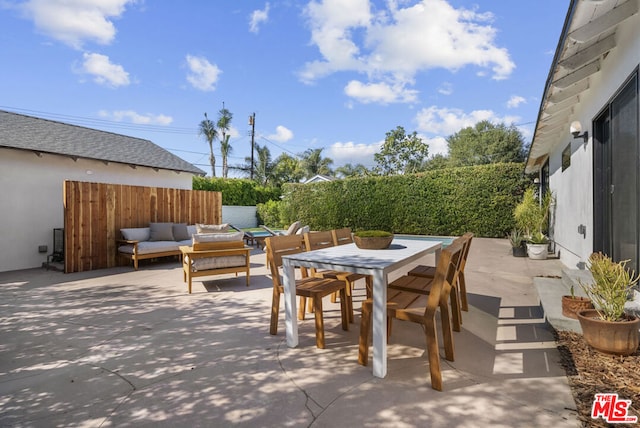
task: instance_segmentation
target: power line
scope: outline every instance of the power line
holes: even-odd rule
[[[84,126],[106,126],[114,128],[139,131],[188,135],[197,135],[197,128],[176,127],[160,125],[142,124],[129,123],[114,121],[103,119],[85,117],[46,112],[35,110],[23,109],[5,106],[0,106],[0,109],[4,109],[16,112],[39,115],[37,116],[47,119],[61,121],[68,121],[74,124]]]

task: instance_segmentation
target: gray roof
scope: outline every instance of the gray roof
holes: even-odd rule
[[[168,170],[192,173],[198,175],[205,175],[204,171],[200,169],[148,140],[83,127],[45,119],[0,110],[0,147],[4,147],[81,158]]]

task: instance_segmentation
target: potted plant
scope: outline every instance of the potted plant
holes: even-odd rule
[[[589,258],[588,268],[593,277],[593,282],[585,284],[580,281],[580,285],[593,303],[596,309],[579,311],[577,315],[586,342],[595,349],[602,352],[620,355],[630,355],[636,352],[640,341],[640,318],[625,313],[624,306],[632,291],[632,286],[640,279],[633,271],[629,271],[626,267],[627,261],[615,262],[607,256],[599,252],[592,254]]]
[[[570,290],[570,295],[563,295],[561,303],[562,305],[562,312],[563,316],[574,319],[577,319],[577,313],[583,310],[594,309],[594,307],[591,301],[588,297],[576,296],[574,292],[574,287],[575,286],[571,285]]]
[[[525,244],[525,238],[521,230],[517,229],[513,229],[510,234],[507,235],[512,247],[512,253],[514,257],[525,257],[527,256]]]
[[[354,233],[354,241],[357,247],[363,249],[384,249],[389,247],[394,237],[392,233],[379,230],[366,230],[364,231],[359,231]]]
[[[548,222],[550,210],[554,199],[551,192],[547,192],[540,202],[538,201],[533,188],[528,188],[524,193],[522,201],[515,207],[514,216],[517,226],[524,231],[525,237],[527,241],[527,252],[530,258],[535,259],[546,259],[548,252],[548,244],[549,240],[545,233],[548,227]]]
[[[527,253],[530,259],[539,260],[544,260],[548,258],[548,245],[549,241],[546,235],[541,232],[536,232],[529,237],[526,245],[527,249]]]

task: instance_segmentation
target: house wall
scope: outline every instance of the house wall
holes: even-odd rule
[[[626,20],[620,27],[616,35],[617,45],[602,62],[602,70],[589,78],[590,89],[580,96],[580,101],[574,108],[574,114],[569,123],[576,120],[580,121],[584,130],[589,130],[589,141],[585,146],[582,139],[574,139],[569,132],[569,124],[562,132],[560,142],[551,152],[549,160],[550,172],[549,186],[556,196],[556,216],[553,239],[562,262],[569,267],[582,267],[593,250],[593,231],[594,227],[593,210],[594,206],[593,195],[593,144],[591,123],[606,105],[640,63],[640,13]],[[562,150],[571,143],[571,166],[563,172],[561,166]],[[586,226],[586,237],[578,233],[578,227],[581,223]]]
[[[2,195],[0,214],[0,226],[2,230],[0,242],[0,272],[5,271],[39,267],[53,250],[53,228],[63,228],[63,181],[68,180],[188,189],[192,188],[192,174],[162,170],[156,171],[151,168],[139,167],[134,169],[126,165],[82,159],[76,161],[64,156],[43,154],[40,158],[32,152],[12,149],[0,148],[0,191]],[[46,245],[49,249],[44,254],[38,251],[39,245]]]

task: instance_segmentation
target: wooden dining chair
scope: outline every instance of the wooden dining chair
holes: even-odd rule
[[[295,281],[296,295],[300,296],[300,304],[298,310],[298,319],[305,320],[305,307],[307,298],[312,298],[315,318],[316,344],[317,348],[325,348],[324,324],[322,298],[336,292],[340,293],[342,329],[348,331],[349,320],[346,290],[346,283],[337,279],[325,278],[304,277]],[[282,256],[304,252],[305,248],[303,241],[299,235],[290,236],[273,236],[265,239],[266,251],[269,256],[269,267],[272,275],[273,289],[270,329],[270,334],[277,334],[280,300],[280,296],[285,292],[279,269],[282,265]]]
[[[310,276],[318,278],[330,278],[344,281],[346,285],[347,300],[349,319],[349,323],[354,321],[353,311],[352,292],[355,282],[368,276],[356,273],[333,270],[318,270],[314,268],[310,268]],[[304,238],[306,250],[309,251],[332,247],[335,245],[332,232],[330,231],[317,231],[304,233]],[[336,292],[331,297],[332,302],[336,302]]]
[[[428,294],[430,291],[430,286],[434,279],[436,268],[428,266],[419,266],[410,271],[407,275],[396,280],[389,284],[389,287],[394,289],[413,292],[421,294]],[[465,258],[468,253],[471,238],[466,234],[455,239],[451,245],[456,244],[461,244],[463,248],[460,259],[457,264],[456,280],[452,283],[453,288],[450,294],[453,330],[457,332],[461,331],[462,320],[461,309],[461,296],[463,293],[459,291],[458,287],[460,283],[460,275],[462,275],[465,263]]]
[[[388,324],[394,318],[419,324],[423,327],[426,340],[432,388],[441,392],[442,384],[437,327],[435,317],[439,307],[441,312],[443,342],[445,351],[445,358],[450,361],[454,361],[454,345],[448,306],[449,295],[452,288],[452,283],[456,278],[457,265],[462,255],[462,245],[454,243],[442,251],[436,268],[436,272],[428,294],[423,294],[393,289],[388,289],[387,310],[387,316]],[[371,298],[363,301],[359,342],[358,362],[362,365],[368,365],[368,355],[371,330],[372,309],[373,303]],[[387,328],[389,335],[391,329]]]
[[[351,228],[345,228],[335,229],[331,230],[331,231],[335,245],[342,245],[346,244],[353,243],[353,237]]]
[[[456,297],[460,301],[458,312],[461,321],[461,314],[460,309],[469,312],[466,286],[466,282],[464,272],[468,255],[473,237],[473,233],[468,232],[456,239],[461,239],[465,243],[465,247],[461,263],[461,265],[456,284],[454,284]],[[435,274],[435,266],[418,265],[407,274],[414,276],[429,278],[433,278]]]
[[[335,246],[349,244],[354,242],[351,228],[347,228],[333,229],[331,232],[333,239]],[[370,275],[363,275],[365,279],[366,289],[366,294],[367,298],[372,298],[373,280]]]

